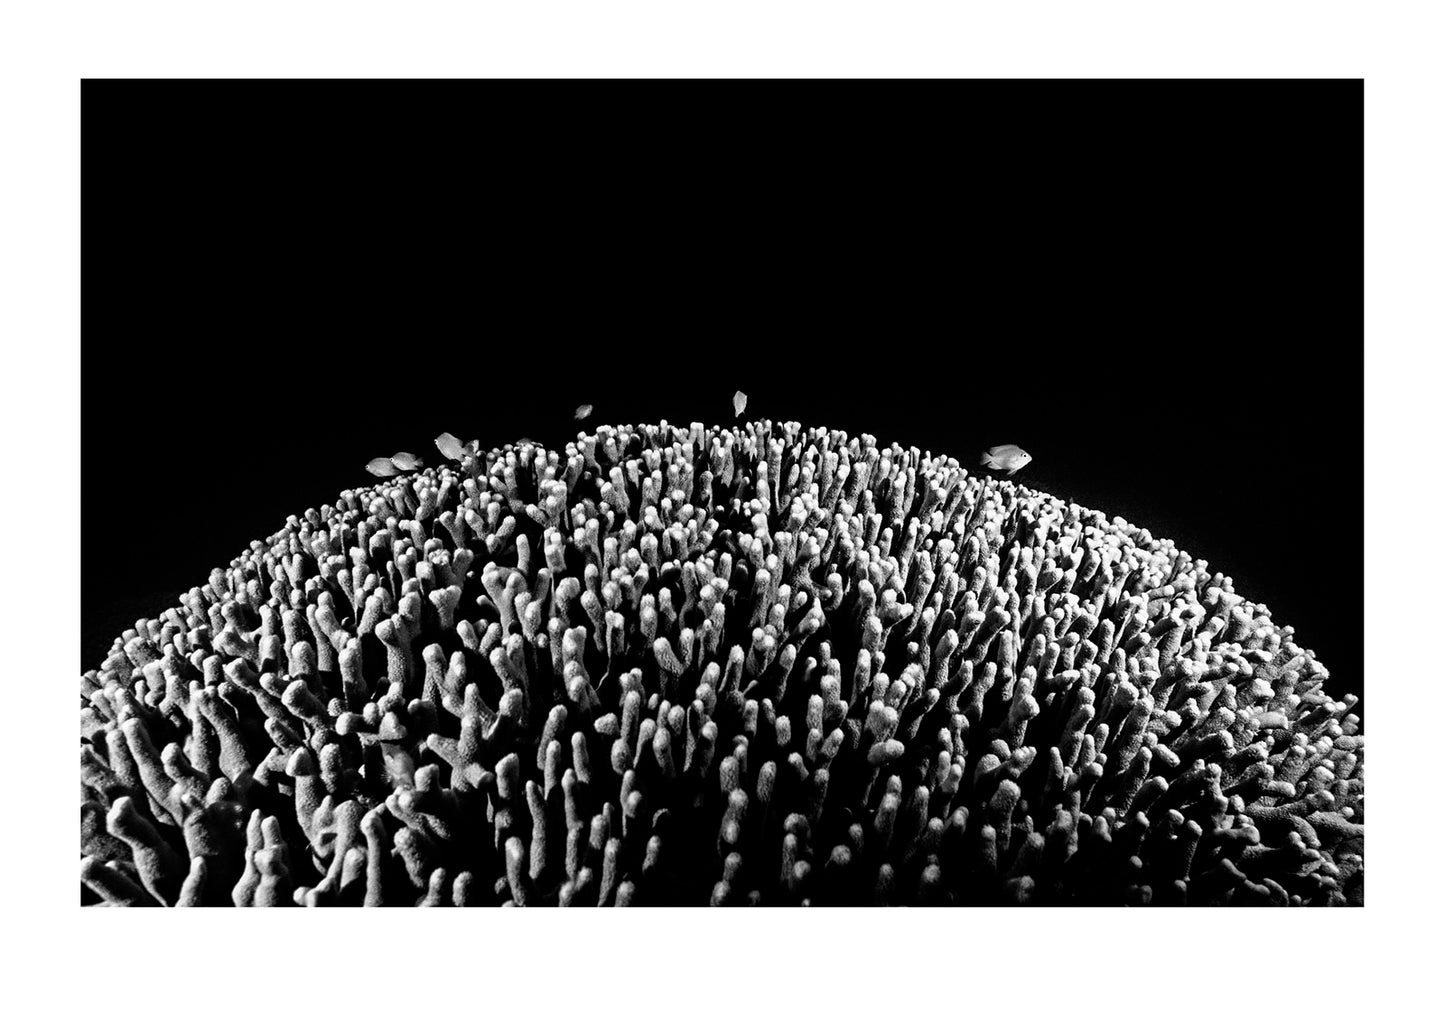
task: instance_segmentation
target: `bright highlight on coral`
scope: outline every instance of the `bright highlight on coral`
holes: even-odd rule
[[[759,421],[729,427],[603,426],[552,452],[528,441],[484,452],[445,433],[436,444],[451,463],[385,479],[290,519],[155,619],[139,621],[81,681],[82,900],[117,905],[323,905],[1362,904],[1364,742],[1353,696],[1327,697],[1324,668],[1221,573],[1145,530],[1007,481],[972,476],[955,460],[835,431]]]

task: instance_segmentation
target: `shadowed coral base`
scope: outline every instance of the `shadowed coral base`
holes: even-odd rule
[[[971,475],[955,460],[832,431],[760,421],[730,427],[604,426],[555,451],[515,444],[357,489],[299,517],[117,640],[103,666],[82,676],[82,901],[122,905],[1354,904],[1363,902],[1363,741],[1353,695],[1336,702],[1322,691],[1327,672],[1222,574],[1142,529],[1018,485]]]

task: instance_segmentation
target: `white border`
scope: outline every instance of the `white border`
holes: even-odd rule
[[[11,464],[4,484],[7,796],[0,848],[8,1015],[125,1018],[194,1011],[213,1018],[305,1015],[313,1009],[525,1011],[529,1014],[775,1016],[803,1011],[888,1018],[918,1008],[1019,1017],[1147,1012],[1174,1019],[1291,1005],[1303,1011],[1413,1017],[1424,1012],[1441,901],[1434,875],[1441,817],[1430,792],[1439,612],[1431,594],[1438,561],[1442,242],[1441,86],[1434,49],[1445,35],[1434,4],[1220,1],[1205,4],[997,3],[565,3],[64,3],[7,4],[0,21],[0,309],[0,407]],[[1239,911],[826,912],[432,913],[420,940],[393,915],[317,911],[303,915],[79,911],[74,870],[72,666],[78,605],[78,80],[83,77],[773,76],[871,77],[1365,77],[1368,133],[1367,528],[1366,654],[1372,740],[1371,885],[1364,911],[1322,913]],[[1356,537],[1341,536],[1340,555],[1352,555]]]

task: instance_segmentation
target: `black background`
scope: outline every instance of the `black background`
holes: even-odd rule
[[[1228,573],[1332,669],[1334,690],[1363,692],[1363,86],[1360,82],[930,83],[85,83],[83,90],[82,668],[97,665],[113,637],[300,512],[368,480],[366,460],[404,449],[435,459],[431,438],[443,429],[490,445],[523,436],[565,442],[577,403],[595,404],[594,422],[730,420],[732,391],[749,393],[748,413],[863,432],[975,461],[981,447],[1013,441],[1035,455],[1020,480],[1147,526]]]

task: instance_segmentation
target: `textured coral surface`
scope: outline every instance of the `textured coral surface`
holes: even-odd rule
[[[82,680],[82,901],[127,905],[1351,904],[1363,902],[1363,739],[1353,697],[1327,697],[1324,669],[1224,576],[1141,528],[1013,483],[970,475],[957,461],[834,431],[760,421],[725,429],[658,425],[602,427],[556,451],[516,444],[379,482],[288,521],[155,619],[139,621]]]

